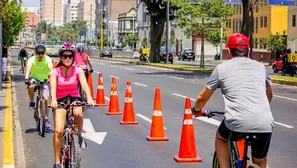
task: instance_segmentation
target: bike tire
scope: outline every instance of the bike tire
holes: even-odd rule
[[[219,168],[219,164],[218,159],[216,152],[215,151],[213,155],[212,168]]]
[[[44,100],[40,100],[39,103],[39,122],[40,132],[39,132],[42,137],[45,137],[45,102]]]
[[[68,142],[68,139],[65,137],[68,137],[68,135],[63,134],[62,146],[60,158],[61,164],[61,168],[70,168],[70,161],[67,155],[69,155],[69,146],[70,146]],[[66,146],[67,146],[67,148],[63,148]]]
[[[80,168],[81,166],[81,149],[79,145],[79,139],[78,134],[72,134],[72,141],[70,145],[70,155],[71,161],[70,168]]]

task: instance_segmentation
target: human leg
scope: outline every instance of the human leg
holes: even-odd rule
[[[253,140],[251,143],[252,157],[253,163],[257,164],[260,168],[269,168],[267,161],[267,156],[270,145],[271,137],[272,134],[270,133],[257,133],[257,139]]]
[[[33,110],[35,106],[34,98],[34,94],[36,85],[35,86],[36,81],[35,79],[31,79],[30,82],[30,84],[28,88],[28,93],[30,102],[29,105],[29,110]]]

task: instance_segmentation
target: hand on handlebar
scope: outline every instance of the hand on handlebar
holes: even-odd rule
[[[30,80],[29,79],[25,79],[25,81],[24,81],[26,85],[29,85],[30,84]]]
[[[203,109],[199,110],[196,110],[194,107],[190,110],[192,111],[192,115],[196,116],[194,117],[207,116],[207,112]]]
[[[88,105],[93,106],[97,105],[96,104],[92,98],[89,99],[89,97],[87,101]]]
[[[52,108],[57,108],[58,104],[56,100],[52,100],[51,105]]]
[[[92,69],[88,72],[93,73],[93,70]]]

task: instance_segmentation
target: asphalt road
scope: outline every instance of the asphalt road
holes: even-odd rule
[[[94,109],[88,109],[85,113],[84,118],[90,120],[96,132],[107,132],[106,136],[101,145],[88,140],[89,148],[83,152],[83,167],[88,168],[104,167],[109,168],[127,167],[134,168],[157,168],[161,167],[182,168],[192,168],[196,167],[205,168],[211,167],[212,157],[214,149],[214,138],[219,118],[207,119],[194,119],[196,143],[198,155],[204,160],[200,163],[178,163],[173,160],[173,156],[178,155],[180,139],[183,114],[184,114],[184,97],[187,96],[194,100],[197,94],[203,87],[207,77],[197,74],[167,70],[121,63],[111,62],[92,59],[94,69],[93,80],[94,92],[96,93],[98,77],[98,71],[103,74],[105,94],[107,100],[110,94],[111,80],[111,76],[117,76],[117,82],[120,105],[120,109],[123,109],[124,101],[124,93],[127,79],[131,81],[132,85],[134,107],[137,121],[140,123],[135,126],[123,126],[119,123],[123,116],[106,116],[107,107],[102,107]],[[293,168],[297,163],[297,134],[296,130],[297,126],[297,115],[296,111],[297,107],[297,88],[280,85],[273,85],[274,97],[271,106],[276,123],[269,154],[269,163],[271,168]],[[51,168],[53,164],[52,133],[48,133],[45,138],[40,137],[36,132],[32,112],[28,111],[28,100],[26,88],[23,81],[24,77],[18,70],[19,66],[13,66],[15,77],[14,75],[20,122],[21,126],[27,167],[34,168]],[[146,136],[150,134],[150,123],[147,121],[151,119],[153,111],[154,92],[156,87],[161,88],[161,96],[163,109],[164,125],[166,127],[165,134],[169,137],[169,141],[165,142],[150,142],[146,140]],[[224,104],[219,91],[217,91],[206,106],[207,109],[216,110],[223,110]],[[16,58],[13,58],[13,65],[17,65]]]

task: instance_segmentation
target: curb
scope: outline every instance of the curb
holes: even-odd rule
[[[198,73],[209,74],[210,76],[211,72],[207,71],[197,70],[191,70],[180,68],[171,67],[167,67],[159,65],[155,65],[144,63],[139,63],[134,61],[136,60],[128,60],[112,59],[107,59],[105,58],[101,59],[94,57],[90,57],[92,58],[102,60],[116,62],[120,62],[132,64],[139,65],[143,65],[147,66],[156,67],[162,68],[175,70],[178,71],[194,72]],[[296,86],[297,86],[297,82],[292,81],[288,81],[277,79],[272,78],[271,81],[272,83],[285,85]]]

